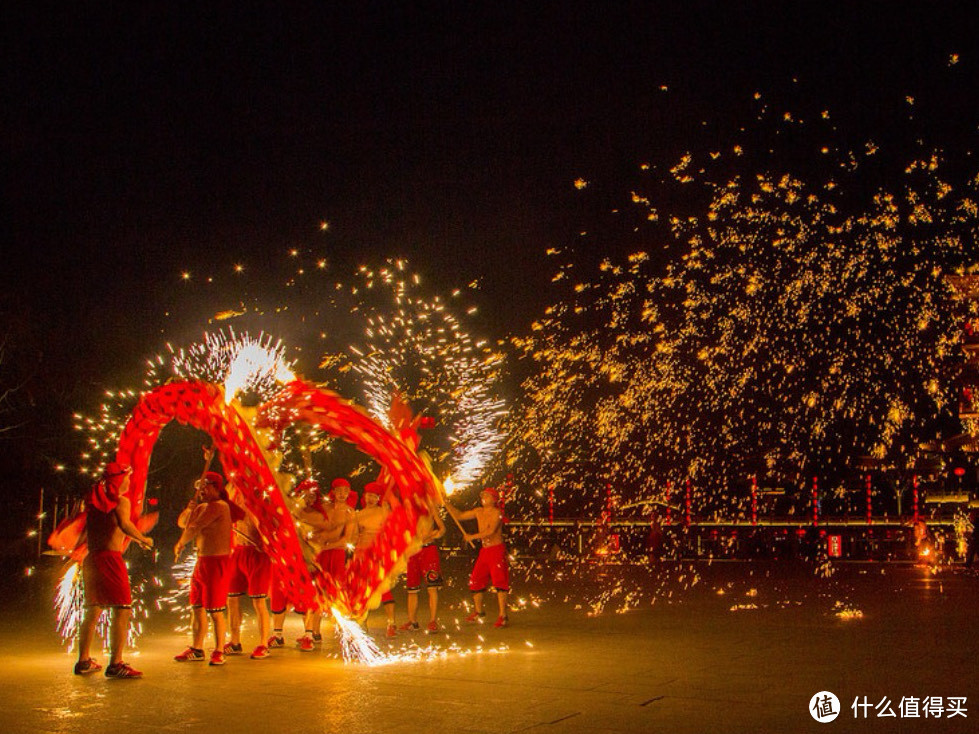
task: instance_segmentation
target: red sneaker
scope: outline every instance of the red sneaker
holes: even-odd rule
[[[190,647],[188,647],[185,651],[180,654],[175,656],[174,659],[179,662],[199,661],[203,661],[205,658],[203,650]]]
[[[314,650],[315,648],[314,642],[311,636],[305,636],[299,639],[299,647],[301,651],[309,652]]]
[[[120,662],[116,664],[109,665],[105,672],[105,677],[109,678],[124,679],[137,679],[142,677],[143,673],[133,668],[128,664],[124,662]]]
[[[416,622],[409,621],[398,627],[398,630],[403,631],[416,631],[420,629],[419,624]]]
[[[97,663],[93,658],[89,658],[86,660],[77,662],[74,667],[74,675],[85,675],[95,673],[102,669],[102,666]]]
[[[273,635],[266,641],[266,646],[269,648],[280,648],[285,646],[284,637],[280,635]]]
[[[250,659],[263,659],[269,656],[269,650],[267,646],[263,645],[258,645],[250,655]]]
[[[391,638],[395,637],[397,634],[397,627],[393,624],[388,624],[386,632],[386,637]]]
[[[213,666],[224,665],[225,663],[225,658],[224,653],[220,650],[215,649],[210,656],[209,665]]]
[[[465,620],[468,623],[483,623],[485,616],[485,612],[480,612],[474,611],[466,617]]]
[[[494,624],[494,628],[501,628],[508,627],[508,616],[502,614],[497,620]]]
[[[436,620],[432,620],[427,626],[426,631],[427,634],[435,634],[441,632],[441,628]]]

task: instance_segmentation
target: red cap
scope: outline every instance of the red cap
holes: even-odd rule
[[[203,480],[205,484],[214,486],[219,492],[224,490],[224,478],[218,473],[209,471],[205,475]]]
[[[94,485],[87,500],[89,506],[106,513],[113,511],[119,505],[119,491],[125,479],[133,470],[130,466],[116,462],[112,462],[106,466],[99,482]]]
[[[349,490],[351,487],[350,482],[345,478],[341,477],[333,480],[331,484],[331,491],[341,488],[345,488]]]
[[[382,485],[375,481],[376,482],[369,482],[364,486],[360,501],[361,508],[366,507],[366,498],[367,494],[372,494],[380,498],[382,491]]]
[[[482,490],[481,494],[486,493],[492,496],[494,502],[499,502],[499,493],[497,489],[492,487],[487,487]]]

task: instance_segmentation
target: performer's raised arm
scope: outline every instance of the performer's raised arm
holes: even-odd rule
[[[446,500],[444,505],[448,512],[454,519],[458,521],[476,519],[477,515],[475,510],[471,510],[461,511],[457,508],[447,499]]]
[[[131,520],[131,504],[128,498],[124,496],[119,496],[119,503],[115,509],[116,518],[119,528],[125,535],[133,540],[142,547],[148,550],[153,548],[153,539],[143,534]],[[128,483],[128,476],[126,480]]]

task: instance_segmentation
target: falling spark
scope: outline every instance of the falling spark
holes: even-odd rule
[[[167,593],[157,600],[156,605],[157,610],[165,609],[180,616],[181,621],[174,630],[178,632],[190,632],[190,624],[186,614],[189,604],[190,583],[197,560],[197,548],[192,548],[189,554],[173,565],[171,572],[171,584]]]

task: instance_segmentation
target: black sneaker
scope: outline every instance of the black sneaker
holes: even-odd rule
[[[266,646],[269,648],[279,648],[284,647],[285,643],[284,640],[284,636],[280,635],[272,635],[267,641]]]
[[[226,655],[239,655],[243,653],[243,648],[242,644],[238,643],[229,643],[224,644],[223,653]]]
[[[312,638],[315,644],[316,643],[321,643],[322,639],[322,637],[321,633],[313,633]]]

